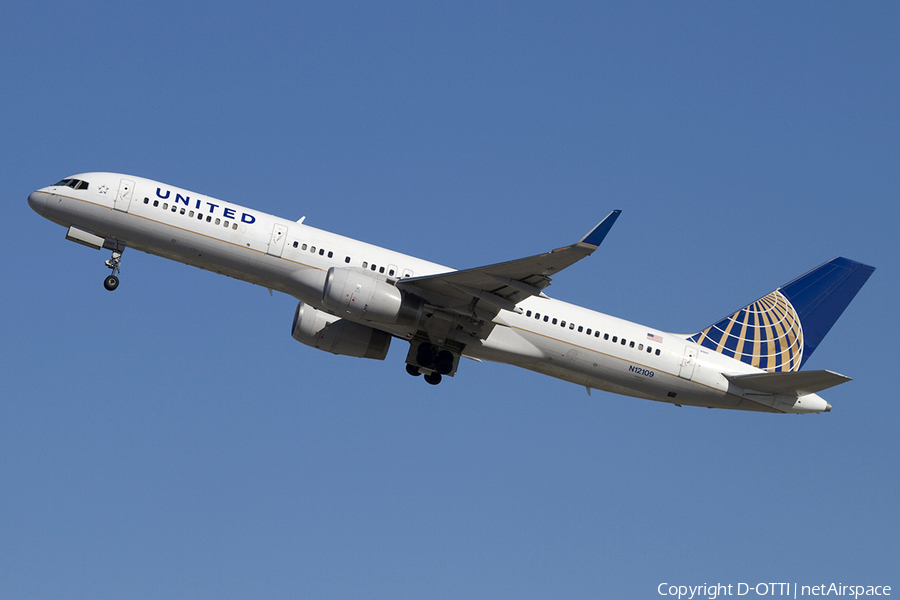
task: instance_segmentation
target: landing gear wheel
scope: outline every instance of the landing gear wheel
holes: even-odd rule
[[[442,379],[441,373],[433,372],[425,375],[424,380],[428,383],[432,385],[436,385],[440,383]]]
[[[425,368],[432,368],[433,365],[438,354],[438,349],[435,345],[428,343],[423,343],[418,347],[416,359],[419,365]]]
[[[453,368],[453,354],[446,350],[441,350],[434,361],[433,369],[441,374],[449,374]]]
[[[119,284],[119,280],[117,276],[120,270],[122,251],[124,251],[124,245],[121,246],[121,251],[118,250],[119,246],[117,244],[117,249],[112,251],[112,255],[109,260],[105,261],[105,265],[111,270],[111,274],[104,279],[104,287],[109,291],[115,290]]]
[[[414,365],[410,364],[406,364],[406,370],[408,374],[414,377],[417,377],[421,375],[419,368]]]

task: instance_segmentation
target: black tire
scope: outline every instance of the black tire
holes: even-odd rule
[[[452,353],[446,350],[442,350],[438,354],[434,362],[434,370],[441,374],[448,374],[452,371],[454,359]]]
[[[104,286],[106,290],[110,291],[114,291],[118,287],[119,283],[119,279],[114,275],[109,275],[104,281]]]
[[[441,382],[442,378],[441,374],[434,372],[425,375],[424,380],[428,383],[432,385],[437,385]]]
[[[428,343],[423,343],[417,348],[416,359],[419,365],[425,368],[431,368],[434,364],[438,349],[435,345]]]
[[[414,365],[410,364],[406,364],[406,369],[407,373],[414,377],[417,377],[421,375],[419,368]]]

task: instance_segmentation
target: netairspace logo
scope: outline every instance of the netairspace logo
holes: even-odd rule
[[[660,596],[671,596],[680,600],[685,599],[689,600],[703,598],[714,600],[719,597],[728,596],[747,596],[751,594],[758,596],[785,596],[795,598],[807,596],[839,596],[856,598],[870,596],[891,596],[891,586],[877,585],[845,585],[838,583],[811,585],[802,585],[795,583],[764,583],[750,584],[746,583],[728,584],[676,585],[665,582],[660,584],[657,589]]]

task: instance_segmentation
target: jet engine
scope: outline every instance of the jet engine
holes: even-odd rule
[[[387,355],[392,337],[384,332],[350,321],[330,315],[300,302],[295,312],[292,328],[292,336],[295,340],[318,349],[338,355],[384,360]]]
[[[328,271],[325,283],[322,302],[328,308],[339,314],[346,314],[355,319],[365,320],[388,324],[417,325],[422,311],[421,301],[407,295],[396,287],[387,282],[354,269],[332,267]]]

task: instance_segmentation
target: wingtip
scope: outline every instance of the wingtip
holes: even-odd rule
[[[581,240],[580,243],[598,247],[604,239],[621,213],[621,209],[615,209],[610,213]]]

